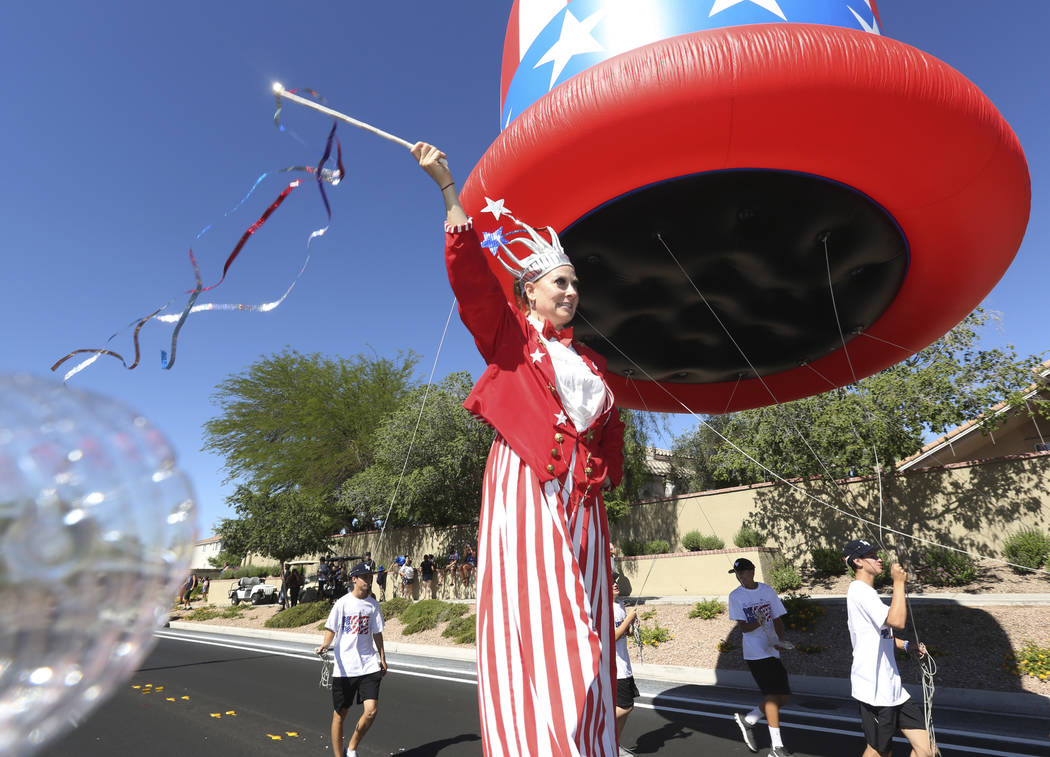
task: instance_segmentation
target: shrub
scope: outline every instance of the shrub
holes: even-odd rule
[[[689,618],[713,619],[725,611],[726,605],[720,601],[713,599],[697,602],[694,608],[689,613]]]
[[[765,546],[766,536],[757,530],[744,524],[736,533],[733,540],[735,545],[740,548],[759,547]]]
[[[848,569],[841,555],[837,550],[825,548],[815,548],[810,551],[813,567],[816,573],[826,576],[833,576],[844,575]]]
[[[439,617],[439,621],[452,621],[461,617],[470,611],[471,605],[464,603],[451,603],[447,603]]]
[[[683,547],[687,550],[691,551],[714,550],[724,549],[725,544],[723,539],[713,535],[704,535],[699,532],[694,530],[686,534],[682,540]]]
[[[453,639],[456,643],[463,644],[473,643],[475,640],[475,635],[476,615],[472,614],[467,616],[463,616],[453,619],[443,631],[442,636]]]
[[[807,631],[825,612],[824,608],[812,600],[808,595],[791,593],[782,598],[787,613],[782,617],[782,621],[787,628]]]
[[[1033,642],[1026,641],[1023,648],[1007,654],[1004,661],[1004,669],[1013,674],[1031,676],[1042,681],[1050,680],[1050,647],[1040,647]]]
[[[967,554],[943,548],[932,548],[927,550],[925,554],[923,576],[933,586],[959,586],[967,584],[974,580],[977,574],[977,570],[974,560]]]
[[[385,621],[398,617],[412,604],[412,600],[406,597],[394,597],[380,604],[380,609]]]
[[[801,577],[796,567],[788,562],[782,562],[775,563],[770,572],[768,584],[779,594],[801,588],[802,584]]]
[[[304,603],[278,612],[265,621],[265,626],[271,628],[287,628],[298,627],[326,619],[331,610],[332,603],[328,601],[315,601],[317,602]]]
[[[641,646],[649,645],[654,647],[658,647],[662,643],[670,641],[672,637],[669,629],[662,627],[655,621],[652,626],[640,626],[639,635]]]
[[[645,543],[645,554],[661,554],[670,553],[672,550],[670,543],[665,540],[654,540]]]
[[[630,540],[626,540],[621,543],[620,550],[621,555],[625,557],[633,557],[644,553],[645,546],[643,542]]]
[[[1039,568],[1050,560],[1050,539],[1045,532],[1032,528],[1027,528],[1011,534],[1004,542],[1003,553],[1005,560],[1025,567],[1021,568],[1013,567],[1014,571],[1020,573],[1028,573],[1024,568]]]
[[[244,577],[255,577],[266,578],[272,576],[279,576],[281,572],[279,565],[264,565],[260,566],[252,566],[240,567],[230,573],[227,571],[222,574],[223,578],[231,578],[238,579]]]
[[[402,633],[408,635],[435,628],[439,617],[446,608],[448,603],[435,599],[428,599],[416,602],[402,612],[400,618],[403,625]]]

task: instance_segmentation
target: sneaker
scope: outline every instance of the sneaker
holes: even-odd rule
[[[618,757],[635,757],[634,753],[630,750],[620,745],[618,753]]]
[[[758,751],[757,743],[754,732],[754,726],[746,721],[743,715],[739,713],[734,713],[734,719],[740,729],[744,743],[753,753]]]
[[[784,747],[780,746],[781,747],[772,747],[768,753],[767,752],[767,757],[789,757],[793,754]]]

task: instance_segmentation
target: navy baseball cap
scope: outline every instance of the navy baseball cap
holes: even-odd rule
[[[364,563],[357,563],[351,570],[349,574],[350,577],[354,577],[367,575],[371,575],[373,572],[371,568]]]
[[[847,562],[862,557],[867,554],[878,551],[870,542],[860,539],[856,539],[847,543],[843,549],[843,555]]]
[[[752,561],[746,558],[739,558],[734,561],[732,569],[727,573],[733,573],[748,570],[755,570],[755,566]]]

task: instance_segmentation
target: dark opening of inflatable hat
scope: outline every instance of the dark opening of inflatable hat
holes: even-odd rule
[[[876,3],[850,0],[794,0],[619,3],[611,0],[575,0],[562,4],[519,0],[513,6],[504,49],[500,135],[475,167],[461,194],[480,231],[493,231],[503,222],[480,211],[500,199],[524,222],[555,228],[584,285],[575,336],[605,356],[617,404],[640,409],[721,413],[795,399],[845,385],[899,362],[943,335],[975,307],[1005,272],[1023,238],[1031,203],[1028,167],[1017,138],[990,101],[956,69],[914,48],[882,36]],[[510,278],[493,258],[490,262],[510,296]],[[586,46],[566,42],[587,33]]]

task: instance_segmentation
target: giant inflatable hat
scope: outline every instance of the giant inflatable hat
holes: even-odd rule
[[[1029,214],[1031,182],[1018,139],[993,105],[964,75],[926,53],[884,36],[875,0],[515,0],[508,26],[502,72],[501,132],[463,186],[463,202],[481,230],[494,230],[501,221],[480,211],[501,198],[520,220],[555,228],[583,283],[576,335],[608,358],[611,384],[622,406],[665,411],[726,412],[794,399],[848,384],[902,360],[946,333],[978,304],[1004,273],[1021,243]],[[510,279],[494,257],[491,266],[510,288]]]

